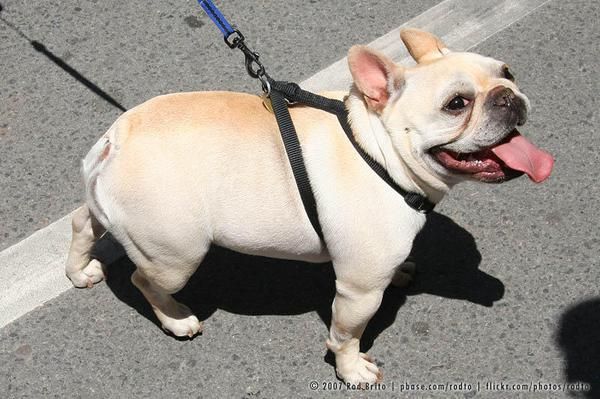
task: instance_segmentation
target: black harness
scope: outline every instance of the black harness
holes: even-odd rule
[[[369,155],[356,141],[348,120],[348,112],[343,101],[327,98],[301,89],[296,83],[277,81],[267,78],[270,86],[270,96],[273,109],[280,131],[286,151],[305,210],[312,225],[319,237],[323,240],[322,228],[319,222],[316,203],[308,174],[306,170],[298,137],[288,109],[288,103],[298,103],[325,111],[336,115],[346,135],[356,150],[371,169],[394,190],[401,195],[409,206],[417,211],[425,214],[431,212],[436,206],[423,195],[405,190],[396,183],[384,167]]]
[[[315,198],[304,162],[300,143],[288,109],[288,104],[297,103],[316,108],[336,115],[348,138],[356,150],[373,171],[393,189],[402,196],[407,204],[412,208],[421,213],[428,213],[432,211],[435,205],[425,197],[417,193],[407,191],[398,185],[387,172],[385,168],[374,159],[357,143],[350,126],[348,118],[348,112],[343,101],[328,98],[303,90],[296,84],[271,79],[259,59],[259,54],[253,51],[246,45],[244,35],[230,24],[211,0],[197,0],[203,9],[223,34],[225,43],[232,49],[236,48],[244,52],[246,70],[251,77],[260,80],[265,95],[270,98],[272,107],[280,130],[284,145],[305,210],[312,225],[319,237],[324,241],[323,233],[319,220]]]

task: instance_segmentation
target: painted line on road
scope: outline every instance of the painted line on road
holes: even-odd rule
[[[0,328],[73,287],[64,274],[64,266],[70,242],[71,230],[70,225],[71,213],[0,253]],[[399,30],[403,27],[421,28],[436,34],[453,50],[468,50],[527,15],[551,0],[445,0],[437,5],[369,44],[387,54],[397,61],[407,64],[411,63],[407,53],[399,38]],[[348,89],[351,80],[345,57],[301,83],[302,87],[315,91]]]
[[[381,50],[396,61],[406,65],[414,65],[414,62],[400,41],[400,29],[407,27],[419,28],[435,34],[442,39],[449,49],[457,51],[467,51],[552,0],[513,0],[505,1],[483,0],[448,0],[442,2],[372,42],[368,46]],[[347,67],[347,59],[343,58],[322,71],[317,73],[305,81],[302,85],[309,90],[321,90],[325,81],[328,90],[346,90],[352,78]]]

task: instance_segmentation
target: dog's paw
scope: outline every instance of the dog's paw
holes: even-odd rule
[[[410,285],[416,273],[416,264],[414,260],[409,258],[397,268],[391,282],[393,286],[401,288],[405,288]]]
[[[191,338],[202,331],[203,325],[187,306],[180,303],[175,303],[177,304],[176,308],[167,315],[163,313],[156,313],[162,325],[162,328],[178,337],[187,337]]]
[[[80,288],[92,288],[94,284],[95,284],[103,280],[105,276],[102,263],[95,259],[92,259],[86,267],[79,271],[67,275],[75,287]]]
[[[343,364],[339,364],[336,370],[338,377],[347,383],[358,386],[363,386],[366,384],[380,383],[383,378],[383,373],[375,364],[373,359],[365,353],[359,353],[357,357],[352,361],[346,360]]]

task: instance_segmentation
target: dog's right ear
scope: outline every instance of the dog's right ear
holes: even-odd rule
[[[377,113],[381,113],[387,104],[392,94],[400,88],[403,82],[403,70],[401,66],[397,65],[388,57],[382,53],[364,46],[354,46],[349,50],[348,59],[349,67],[355,84],[358,89],[363,95],[368,107]]]

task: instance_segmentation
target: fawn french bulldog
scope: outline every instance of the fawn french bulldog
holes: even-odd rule
[[[115,122],[82,161],[87,202],[73,216],[73,238],[65,272],[76,287],[90,287],[104,278],[102,264],[89,256],[95,240],[107,229],[123,246],[137,268],[131,279],[149,302],[162,326],[177,336],[193,336],[202,330],[202,324],[188,308],[171,297],[185,285],[213,243],[247,254],[315,262],[332,261],[336,276],[331,328],[326,345],[335,355],[337,376],[352,384],[380,382],[382,373],[369,356],[359,351],[359,341],[366,325],[379,306],[385,289],[391,282],[404,283],[408,277],[399,267],[409,254],[414,238],[425,223],[425,216],[409,207],[404,200],[370,169],[351,144],[334,115],[308,107],[296,106],[289,108],[299,136],[324,235],[322,243],[307,218],[286,156],[274,116],[266,110],[258,96],[229,92],[199,92],[162,95],[128,111]],[[499,183],[524,173],[537,183],[549,177],[554,162],[551,156],[535,147],[515,129],[526,122],[529,104],[504,63],[478,54],[449,51],[437,37],[419,30],[407,29],[400,36],[417,64],[411,68],[398,65],[383,54],[364,46],[352,46],[347,57],[354,82],[349,92],[326,94],[345,101],[356,142],[373,158],[378,161],[401,187],[438,203],[453,185],[466,180]]]

